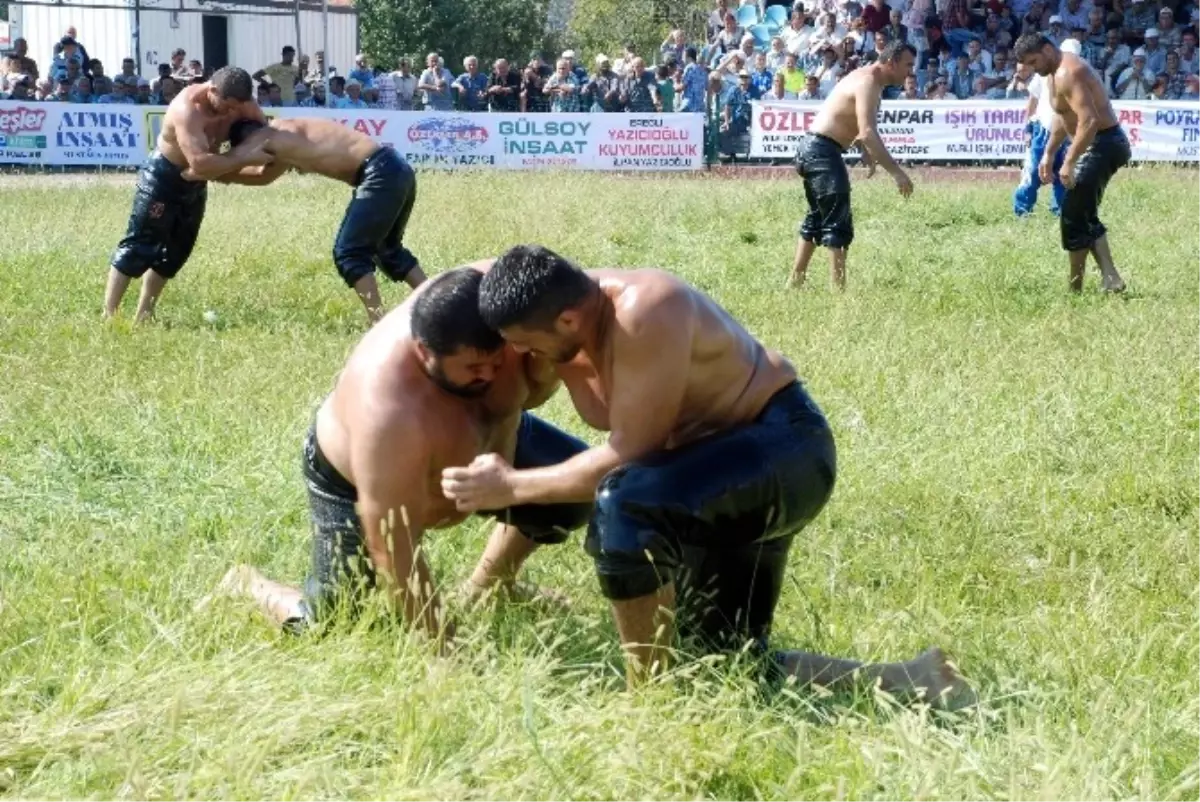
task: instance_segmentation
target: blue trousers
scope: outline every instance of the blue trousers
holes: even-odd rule
[[[1020,182],[1013,195],[1013,207],[1016,215],[1021,216],[1031,214],[1036,204],[1038,191],[1042,184],[1038,172],[1038,166],[1044,154],[1050,131],[1034,121],[1033,131]],[[1063,162],[1068,144],[1064,142],[1054,156],[1053,167],[1055,173],[1052,186],[1053,196],[1051,201],[1050,210],[1055,216],[1059,216],[1066,190],[1057,176]]]

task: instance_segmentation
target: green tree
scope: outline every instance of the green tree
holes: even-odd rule
[[[556,37],[547,30],[547,0],[400,0],[357,0],[362,47],[375,64],[388,66],[404,55],[416,57],[418,70],[427,52],[438,52],[452,72],[459,73],[465,56],[474,55],[480,59],[482,69],[488,69],[496,58],[507,58],[519,65],[525,65],[532,50],[542,50],[549,59]]]
[[[622,55],[625,44],[631,43],[648,64],[657,61],[660,46],[672,29],[682,27],[690,41],[699,45],[705,41],[704,23],[707,17],[711,0],[576,0],[568,25],[568,42],[579,51],[582,59],[590,60],[596,53],[604,52],[614,59]]]

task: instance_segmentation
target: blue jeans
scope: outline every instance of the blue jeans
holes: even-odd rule
[[[1050,134],[1048,130],[1034,121],[1033,131],[1020,182],[1013,195],[1013,207],[1016,215],[1022,216],[1030,214],[1036,205],[1038,191],[1042,184],[1038,171],[1038,165],[1043,157]],[[1068,144],[1064,142],[1055,154],[1053,164],[1054,176],[1052,188],[1053,195],[1050,207],[1051,213],[1058,217],[1066,191],[1059,178],[1058,172],[1063,162]]]

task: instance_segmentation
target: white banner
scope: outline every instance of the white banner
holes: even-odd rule
[[[1024,158],[1025,101],[883,101],[878,116],[878,133],[894,158],[920,160],[1020,160]],[[1200,108],[1194,103],[1178,101],[1135,102],[1113,101],[1113,106],[1132,145],[1133,161],[1161,161],[1200,162]],[[821,104],[817,101],[777,101],[752,104],[751,157],[792,158],[802,137],[811,125]]]
[[[703,114],[508,114],[297,108],[264,109],[269,117],[323,117],[335,119],[393,147],[416,167],[533,169],[545,167],[598,170],[701,170],[705,159]],[[114,104],[99,105],[44,102],[0,101],[0,163],[63,165],[139,165],[154,146],[166,107]]]

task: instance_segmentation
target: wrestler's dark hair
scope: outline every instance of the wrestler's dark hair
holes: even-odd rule
[[[542,246],[520,245],[510,249],[499,257],[481,283],[479,293],[479,306],[483,320],[494,329],[502,329],[514,325],[546,330],[552,329],[554,320],[564,311],[581,303],[594,286],[586,274],[568,260]]]
[[[886,45],[878,52],[878,61],[883,63],[894,64],[898,62],[904,52],[910,52],[915,58],[917,54],[916,48],[901,39],[897,38],[888,41]]]
[[[231,125],[229,135],[230,146],[235,147],[242,143],[245,139],[255,132],[266,127],[263,123],[257,120],[247,118],[237,120]]]
[[[1051,40],[1039,33],[1027,33],[1018,38],[1014,44],[1012,50],[1012,54],[1018,61],[1022,61],[1027,57],[1041,52],[1045,46],[1054,44]]]
[[[253,82],[248,72],[242,68],[226,66],[218,70],[211,76],[210,83],[221,98],[232,101],[247,102],[253,98]]]
[[[410,323],[412,335],[436,356],[443,357],[450,356],[463,347],[485,352],[494,352],[504,344],[499,332],[486,325],[479,312],[480,283],[484,275],[469,266],[447,271],[426,282],[413,304]]]

